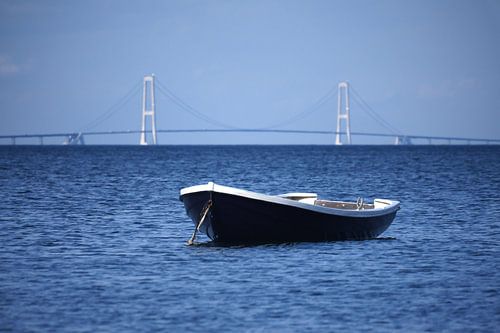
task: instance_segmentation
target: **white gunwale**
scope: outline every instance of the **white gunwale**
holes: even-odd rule
[[[200,192],[211,192],[221,193],[263,201],[300,208],[325,214],[353,217],[372,217],[384,215],[399,210],[400,201],[382,199],[374,199],[375,208],[356,210],[352,210],[333,208],[314,205],[282,197],[278,195],[268,195],[240,189],[216,184],[212,182],[206,184],[187,187],[180,190],[180,195],[181,197],[188,194]]]

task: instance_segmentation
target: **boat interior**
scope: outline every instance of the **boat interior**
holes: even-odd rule
[[[281,197],[292,200],[313,205],[331,208],[349,210],[359,210],[374,209],[378,207],[376,200],[373,204],[364,203],[363,198],[358,198],[356,202],[331,201],[327,200],[319,200],[316,193],[287,193],[279,195]],[[383,205],[381,202],[381,206]]]
[[[357,210],[374,209],[376,205],[372,204],[368,204],[363,202],[359,198],[357,202],[346,202],[336,201],[320,200],[316,200],[314,204],[314,205],[332,208],[350,210]]]

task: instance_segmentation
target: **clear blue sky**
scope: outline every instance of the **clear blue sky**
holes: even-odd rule
[[[0,134],[78,131],[108,110],[148,73],[155,73],[160,82],[189,104],[212,118],[236,127],[264,127],[287,119],[307,109],[340,81],[347,79],[377,113],[399,130],[408,134],[500,138],[500,2],[483,0],[453,1],[190,1],[0,1]],[[160,143],[331,143],[332,137],[271,134],[165,134],[160,136]],[[162,129],[177,128],[213,128],[213,126],[189,115],[159,93],[157,97],[157,127]],[[93,130],[140,129],[140,95],[136,96]],[[335,130],[336,102],[334,98],[308,117],[280,128]],[[353,103],[351,110],[352,131],[388,132]],[[138,136],[87,138],[90,143],[138,143]],[[370,143],[368,138],[354,138],[356,143]]]

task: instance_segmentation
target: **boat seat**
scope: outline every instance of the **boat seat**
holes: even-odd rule
[[[289,193],[277,195],[280,197],[300,202],[309,204],[314,205],[317,199],[317,194],[315,193],[305,193],[296,192],[292,193]]]
[[[316,197],[314,198],[308,198],[300,199],[297,201],[304,203],[314,205],[316,201],[317,198]]]

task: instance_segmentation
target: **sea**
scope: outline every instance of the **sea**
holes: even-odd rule
[[[0,331],[7,332],[500,332],[500,146],[491,145],[339,146],[255,146],[224,145],[220,146],[0,146]],[[378,198],[400,200],[401,208],[391,226],[377,239],[361,241],[319,242],[225,246],[211,243],[205,235],[199,235],[195,246],[185,245],[195,228],[179,198],[180,188],[210,182],[264,193],[315,192],[324,199],[355,200],[362,196],[366,202]]]

